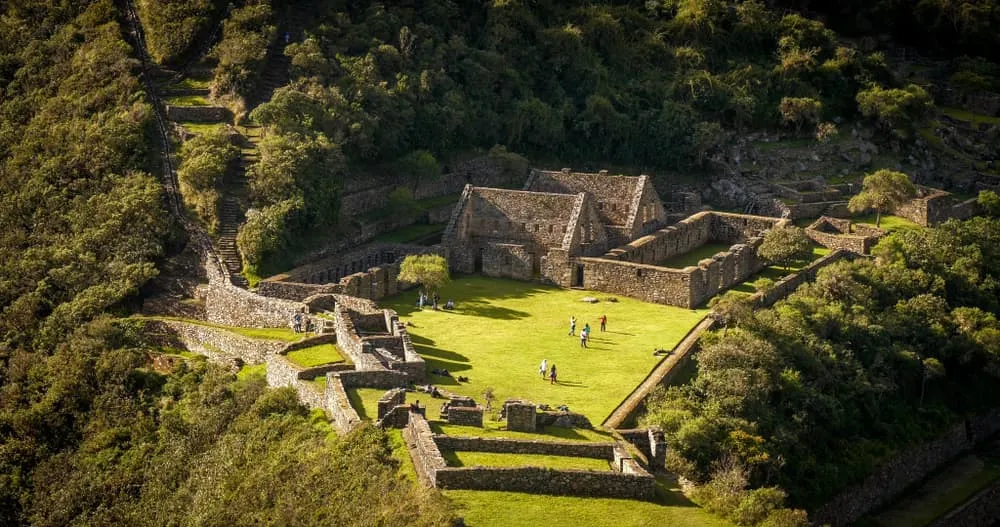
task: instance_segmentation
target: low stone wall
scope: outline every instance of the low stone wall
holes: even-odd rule
[[[863,225],[855,225],[849,220],[823,216],[805,229],[806,235],[815,242],[830,249],[843,249],[860,254],[868,254],[871,248],[875,246],[881,237],[886,233],[880,229]]]
[[[404,373],[387,370],[372,370],[368,371],[355,371],[343,372],[336,374],[345,388],[371,388],[388,389],[407,386],[410,382],[410,378]]]
[[[973,448],[977,443],[1000,431],[1000,407],[989,412],[954,425],[938,437],[899,453],[881,464],[861,483],[844,491],[829,502],[810,514],[814,525],[828,524],[834,527],[851,524],[864,515],[889,503],[914,484],[922,480],[945,464]]]
[[[215,362],[227,362],[240,361],[247,364],[263,364],[269,356],[279,353],[289,344],[285,342],[249,338],[227,330],[187,322],[168,320],[145,320],[145,328],[147,333],[164,339],[164,344],[174,347],[180,347],[205,356]]]
[[[581,414],[570,412],[566,412],[546,410],[537,412],[536,419],[536,427],[546,427],[553,426],[567,428],[592,429],[592,425],[587,417]]]
[[[447,420],[449,424],[457,425],[483,427],[483,409],[480,407],[473,407],[469,408],[463,407],[451,407],[448,411],[448,418]]]
[[[294,301],[303,301],[309,297],[320,294],[344,294],[344,286],[340,284],[313,284],[301,283],[277,280],[263,280],[258,284],[257,293],[266,297],[284,299]]]
[[[376,426],[380,428],[388,428],[405,429],[409,423],[410,411],[409,406],[405,405],[397,406],[388,411],[383,417],[376,421]]]
[[[655,479],[649,475],[644,476],[611,471],[557,470],[535,467],[448,467],[437,470],[435,476],[435,483],[438,488],[449,489],[486,490],[558,495],[566,495],[648,500],[653,499],[655,492]]]
[[[401,388],[395,388],[386,392],[379,400],[377,404],[377,418],[380,420],[392,410],[392,409],[405,403],[406,393],[405,389]]]
[[[332,424],[340,434],[347,434],[361,423],[361,419],[351,404],[341,379],[342,373],[328,373],[326,387],[323,397],[323,406],[331,420]]]
[[[666,454],[666,444],[663,431],[657,427],[651,427],[640,429],[627,429],[615,430],[623,438],[638,449],[646,458],[652,470],[661,470],[665,468]]]
[[[605,443],[597,442],[528,440],[504,438],[462,437],[437,434],[433,436],[435,443],[440,450],[451,451],[464,451],[562,456],[612,460],[614,456],[615,443],[609,442]]]
[[[275,387],[291,387],[295,389],[302,404],[310,408],[325,408],[325,395],[315,383],[311,383],[312,379],[347,366],[341,365],[331,365],[312,368],[303,368],[293,363],[283,355],[270,355],[267,360],[266,378],[268,386]]]
[[[780,207],[787,218],[793,220],[816,217],[821,215],[840,218],[849,218],[852,214],[847,207],[847,201],[831,201],[829,202],[799,203],[791,204],[786,204],[782,203]]]
[[[251,328],[266,328],[289,327],[294,314],[308,309],[305,304],[276,298],[268,298],[227,284],[212,283],[207,287],[206,302],[206,317],[210,322],[226,325]]]
[[[403,430],[403,436],[411,456],[417,474],[422,483],[430,487],[436,486],[436,474],[447,466],[434,440],[434,435],[426,419],[421,414],[411,413],[407,426]]]
[[[175,121],[206,122],[212,123],[219,122],[231,122],[233,118],[232,112],[228,108],[220,106],[182,106],[166,105],[166,115],[168,120]]]
[[[951,527],[955,526],[970,527],[989,527],[997,525],[997,520],[1000,516],[1000,483],[997,483],[981,491],[960,506],[930,524],[929,527]]]

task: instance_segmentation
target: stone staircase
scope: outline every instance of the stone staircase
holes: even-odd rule
[[[247,175],[250,166],[257,162],[260,156],[257,147],[261,130],[258,126],[251,124],[238,128],[242,133],[238,136],[240,151],[239,162],[227,172],[224,180],[219,215],[219,235],[217,245],[224,263],[230,273],[232,284],[242,287],[248,287],[248,281],[240,274],[242,270],[242,260],[236,242],[237,232],[245,220],[245,213],[249,206],[249,181]]]

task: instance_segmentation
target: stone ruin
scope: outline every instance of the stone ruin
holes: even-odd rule
[[[870,250],[886,232],[881,229],[863,224],[854,224],[849,220],[822,216],[806,228],[805,232],[808,237],[817,243],[832,250],[843,249],[859,254],[869,254]]]
[[[551,426],[571,428],[593,429],[592,425],[586,416],[574,412],[548,409],[539,411],[538,406],[531,402],[520,400],[511,399],[504,401],[503,410],[507,424],[507,429],[512,431],[533,432],[540,428]]]
[[[648,177],[611,176],[606,173],[576,173],[564,168],[561,172],[533,170],[523,191],[467,186],[442,237],[443,248],[453,271],[527,280],[537,280],[565,287],[578,287],[629,296],[648,301],[691,308],[701,304],[713,295],[746,279],[766,265],[755,256],[763,232],[785,220],[757,216],[701,212],[665,229],[666,213]],[[732,245],[731,249],[686,269],[669,269],[660,263],[708,243],[722,241]]]
[[[449,400],[443,403],[440,412],[440,418],[453,425],[458,425],[483,427],[483,409],[471,398],[463,396],[452,396]]]
[[[849,183],[828,185],[820,178],[812,180],[774,182],[770,184],[771,190],[782,199],[776,202],[777,209],[781,216],[791,219],[811,218],[821,215],[840,217],[847,217],[851,214],[847,207],[847,202],[850,196],[861,190],[861,183]]]
[[[924,227],[935,227],[950,219],[967,219],[978,213],[979,209],[976,197],[960,201],[947,191],[917,185],[917,196],[913,199],[895,209],[892,213]]]

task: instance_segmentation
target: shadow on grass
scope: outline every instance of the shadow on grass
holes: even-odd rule
[[[441,362],[455,363],[459,364],[471,362],[466,356],[456,352],[436,348],[421,344],[416,344],[416,339],[414,339],[414,347],[418,354],[428,360],[433,360]],[[446,367],[450,370],[452,368]]]
[[[346,392],[350,403],[362,420],[371,420],[373,417],[368,415],[364,405],[360,394],[355,390],[349,388]]]
[[[573,388],[587,388],[588,386],[583,384],[582,382],[569,380],[557,380],[556,385],[563,386]]]
[[[667,475],[656,475],[656,502],[664,506],[687,507],[698,507],[698,505],[686,497],[681,491],[674,477]]]
[[[473,275],[454,276],[450,284],[438,290],[442,304],[451,298],[456,304],[456,310],[439,310],[442,315],[467,315],[503,319],[519,319],[531,316],[526,312],[498,307],[491,304],[514,298],[526,298],[555,288],[546,288],[533,283],[494,278],[485,278]],[[419,293],[419,289],[415,289],[381,300],[385,303],[392,304],[400,316],[408,316],[420,309],[416,306]]]

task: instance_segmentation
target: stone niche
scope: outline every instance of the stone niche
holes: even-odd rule
[[[507,400],[504,404],[504,409],[507,421],[507,429],[511,431],[532,432],[536,432],[536,418],[537,408],[535,404],[526,401],[514,400]]]

